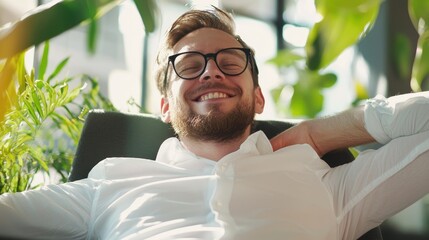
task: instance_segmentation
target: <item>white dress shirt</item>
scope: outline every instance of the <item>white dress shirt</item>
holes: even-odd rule
[[[365,126],[374,138],[386,145],[377,150],[369,150],[362,153],[352,163],[331,168],[321,159],[309,145],[294,145],[273,152],[269,141],[262,132],[253,133],[237,151],[227,155],[217,162],[199,157],[185,149],[177,138],[171,138],[162,143],[156,161],[132,158],[110,158],[101,162],[93,168],[87,179],[59,185],[51,185],[38,190],[0,196],[0,234],[43,239],[247,239],[324,239],[328,240],[357,238],[386,219],[414,202],[429,192],[429,97],[427,93],[420,96],[408,95],[404,97],[387,99],[379,97],[367,102],[365,110]]]

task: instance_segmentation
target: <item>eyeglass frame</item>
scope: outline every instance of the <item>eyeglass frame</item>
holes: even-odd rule
[[[251,63],[253,73],[252,77],[257,76],[258,72],[259,72],[251,49],[247,48],[231,47],[232,48],[227,48],[221,49],[214,53],[210,53],[204,54],[200,52],[196,51],[191,51],[178,53],[173,55],[170,55],[168,58],[167,68],[165,74],[164,82],[164,86],[167,86],[167,78],[169,70],[168,66],[169,66],[171,61],[173,68],[173,70],[178,77],[185,80],[192,80],[202,76],[207,66],[209,59],[213,59],[216,65],[220,71],[224,74],[228,76],[237,76],[243,73],[247,68],[249,64],[249,60]],[[184,78],[179,75],[176,70],[174,60],[179,56],[188,53],[195,53],[199,54],[203,56],[205,60],[204,68],[202,68],[201,73],[194,77],[190,78]],[[226,73],[220,68],[216,59],[217,55],[221,52],[225,50],[229,50],[230,49],[234,49],[241,50],[245,53],[246,57],[246,64],[242,71],[240,73],[234,74],[230,74]]]

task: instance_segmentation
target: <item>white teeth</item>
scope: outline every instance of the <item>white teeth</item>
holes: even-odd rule
[[[201,96],[200,100],[203,101],[211,99],[221,98],[225,98],[229,97],[224,93],[218,92],[213,92],[209,93],[205,95]]]

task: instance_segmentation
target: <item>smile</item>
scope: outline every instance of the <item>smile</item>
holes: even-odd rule
[[[225,93],[219,92],[212,92],[205,94],[199,97],[198,100],[199,101],[205,101],[213,99],[217,99],[226,98],[230,97]]]

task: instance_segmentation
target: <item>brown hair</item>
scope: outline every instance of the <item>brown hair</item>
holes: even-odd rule
[[[166,36],[165,40],[157,56],[156,63],[155,77],[157,82],[157,87],[163,96],[167,96],[168,84],[165,80],[166,72],[168,69],[168,56],[172,54],[174,45],[188,34],[201,28],[214,28],[222,31],[235,37],[240,44],[246,48],[250,48],[239,36],[235,34],[235,24],[232,15],[214,6],[212,10],[190,10],[179,17],[172,25]],[[252,56],[250,61],[254,86],[259,86],[258,81],[258,71],[254,57],[254,52],[252,49],[251,54]]]

